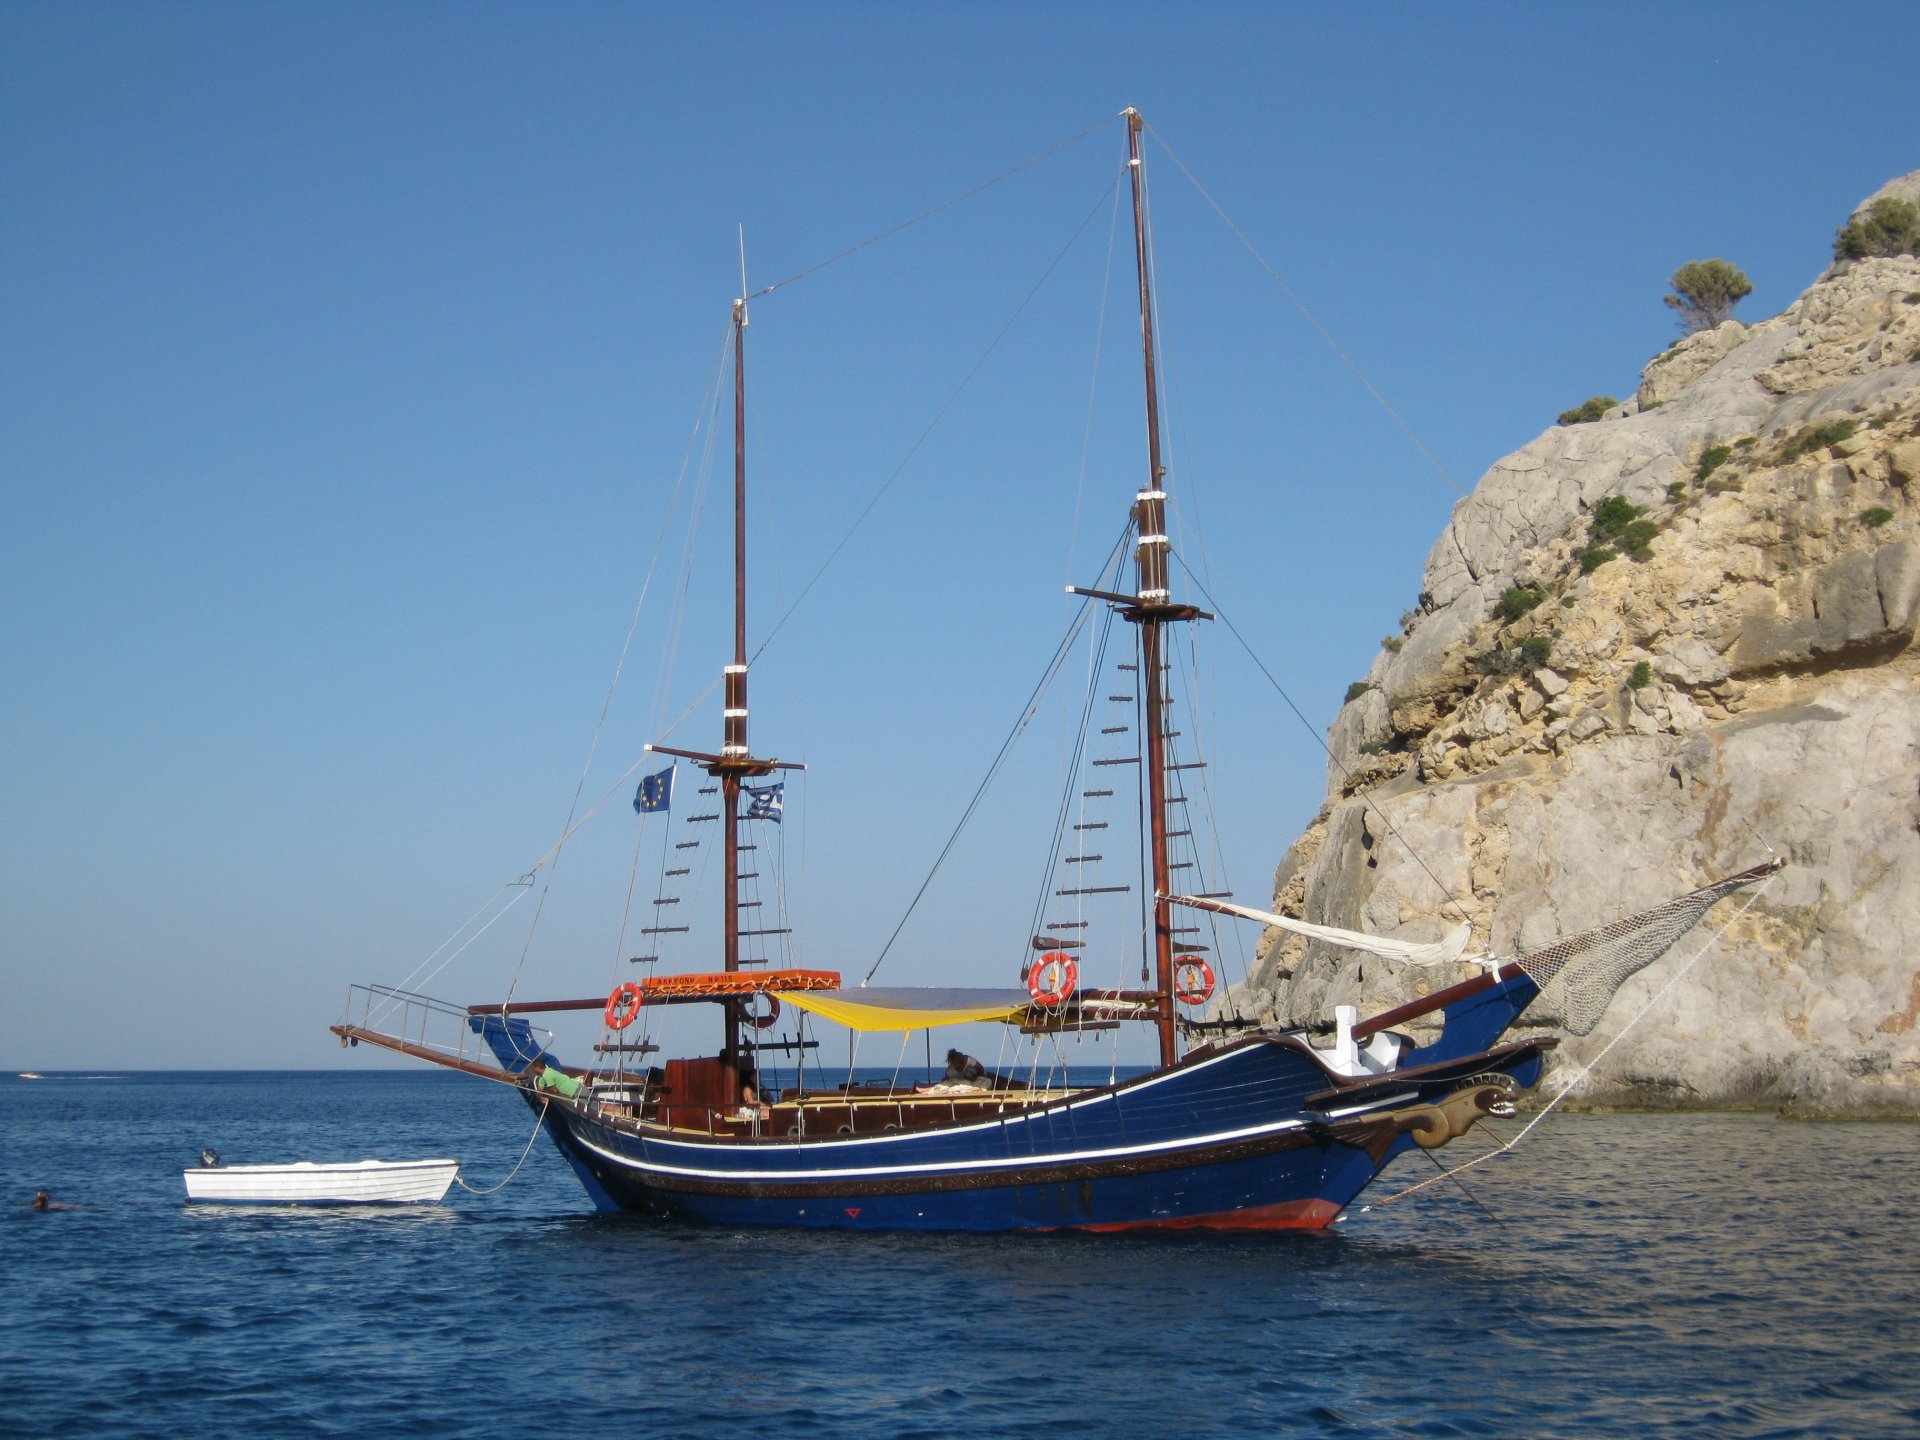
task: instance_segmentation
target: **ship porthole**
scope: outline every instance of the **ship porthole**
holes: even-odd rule
[[[847,1135],[853,1133],[852,1126],[849,1124],[838,1127],[836,1133],[843,1135]]]

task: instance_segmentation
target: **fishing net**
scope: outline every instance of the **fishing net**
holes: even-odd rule
[[[1778,871],[1786,862],[1779,859],[1742,872],[1638,914],[1574,935],[1519,957],[1517,963],[1542,989],[1558,977],[1565,1003],[1562,1024],[1573,1035],[1591,1034],[1617,990],[1627,979],[1657,959],[1691,929],[1717,901]]]

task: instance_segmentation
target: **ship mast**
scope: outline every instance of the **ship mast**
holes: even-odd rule
[[[1143,360],[1149,475],[1133,506],[1137,592],[1131,604],[1120,606],[1123,616],[1138,625],[1144,723],[1143,765],[1148,801],[1148,842],[1153,901],[1152,931],[1154,1015],[1162,1067],[1177,1061],[1170,869],[1167,815],[1167,742],[1162,627],[1203,617],[1195,607],[1170,603],[1165,478],[1161,447],[1152,302],[1140,141],[1144,120],[1131,106],[1126,111]]]
[[[746,625],[746,477],[744,333],[749,320],[745,298],[732,302],[732,345],[734,356],[734,495],[733,660],[724,668],[723,741],[719,755],[654,745],[648,749],[691,759],[719,781],[723,827],[723,962],[726,973],[740,969],[740,797],[746,780],[781,770],[804,768],[796,764],[752,757],[748,736]],[[725,1018],[722,1057],[738,1071],[743,1002],[730,998],[723,1002]]]

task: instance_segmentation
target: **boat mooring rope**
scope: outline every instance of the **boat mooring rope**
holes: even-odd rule
[[[1666,983],[1591,1060],[1584,1065],[1511,1141],[1500,1140],[1496,1134],[1497,1147],[1458,1166],[1453,1167],[1375,1202],[1359,1207],[1358,1214],[1376,1210],[1443,1180],[1452,1178],[1495,1157],[1511,1153],[1600,1063],[1606,1056],[1649,1013],[1666,998],[1669,993],[1745,914],[1758,900],[1769,882],[1762,882],[1741,907]]]
[[[503,1180],[493,1186],[481,1189],[469,1185],[463,1177],[456,1173],[455,1182],[470,1193],[481,1196],[489,1195],[498,1191],[514,1178],[528,1157],[539,1134],[549,1103],[543,1097],[533,1131],[519,1160]]]

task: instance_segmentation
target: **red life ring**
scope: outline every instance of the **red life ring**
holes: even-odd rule
[[[1215,976],[1209,963],[1202,957],[1195,955],[1183,955],[1175,958],[1175,996],[1182,1004],[1193,1005],[1203,1004],[1211,998],[1215,989]]]
[[[625,982],[615,988],[607,1001],[604,1016],[608,1028],[616,1031],[623,1030],[632,1024],[644,1002],[641,988],[633,982]]]
[[[760,992],[741,1002],[741,1014],[743,1019],[757,1029],[764,1030],[773,1027],[781,1013],[781,1003],[775,994]],[[757,1011],[757,1002],[764,999],[768,1008],[763,1012]]]
[[[1027,984],[1030,996],[1039,1005],[1053,1007],[1063,1004],[1074,991],[1077,979],[1077,966],[1073,958],[1064,952],[1055,951],[1044,953],[1029,973]]]

